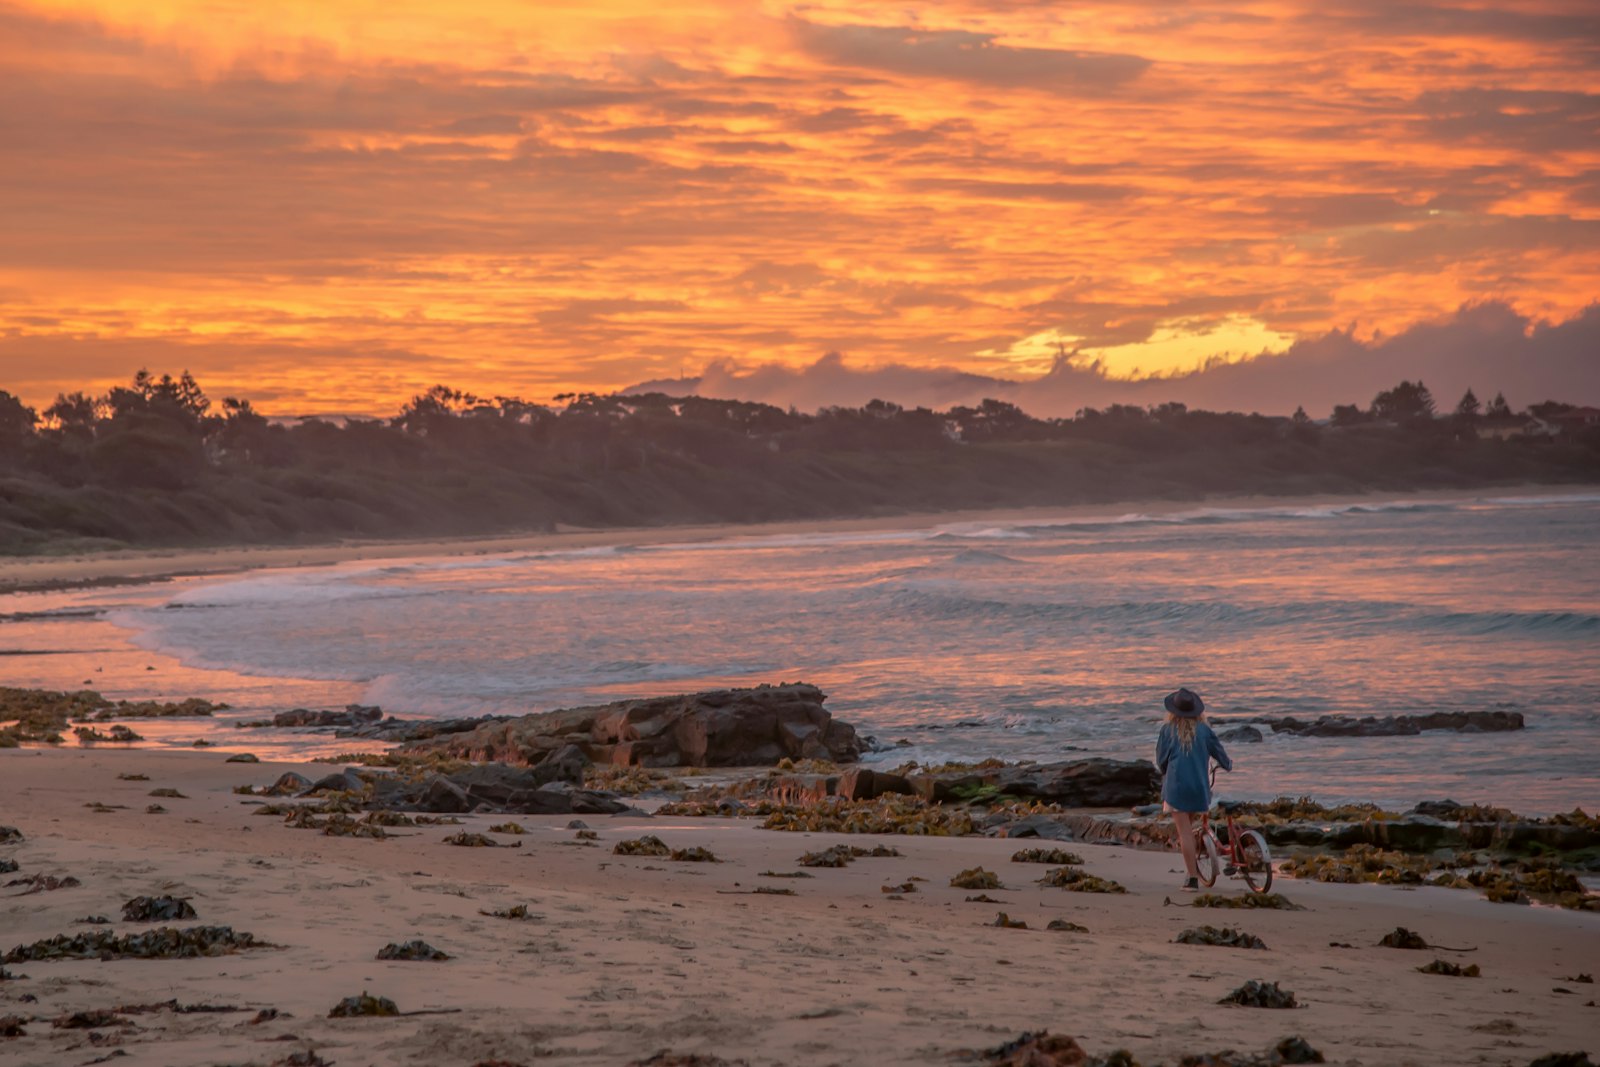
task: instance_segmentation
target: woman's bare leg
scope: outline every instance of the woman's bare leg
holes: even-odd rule
[[[1171,812],[1178,838],[1179,845],[1187,873],[1189,878],[1199,878],[1192,819],[1190,813],[1178,811]]]

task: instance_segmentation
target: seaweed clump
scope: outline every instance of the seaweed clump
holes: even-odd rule
[[[1262,894],[1252,893],[1235,896],[1207,893],[1198,895],[1189,906],[1203,908],[1257,909],[1286,910],[1307,910],[1302,906],[1294,904],[1281,894],[1277,893]]]
[[[686,862],[721,862],[710,850],[700,846],[691,846],[683,849],[674,849],[670,851],[668,858],[673,861]]]
[[[1438,864],[1426,858],[1385,850],[1366,844],[1357,844],[1339,854],[1308,854],[1287,859],[1278,864],[1278,870],[1285,875],[1301,879],[1332,883],[1422,884],[1428,874],[1439,868]]]
[[[166,927],[137,934],[118,936],[113,931],[90,931],[71,936],[62,935],[13,948],[4,957],[4,962],[42,961],[61,959],[98,959],[105,960],[125,958],[156,959],[213,957],[251,949],[276,947],[256,939],[249,932],[236,932],[228,926],[202,926],[181,929]]]
[[[375,959],[380,960],[403,961],[441,961],[451,959],[450,955],[437,949],[419,938],[401,943],[389,943],[377,952]]]
[[[1012,920],[1006,912],[997,912],[995,920],[988,925],[1000,928],[1015,929],[1028,929],[1026,921]]]
[[[522,842],[502,844],[484,834],[471,832],[463,830],[455,834],[447,836],[442,840],[446,844],[460,847],[511,848],[518,848],[522,847]]]
[[[1081,925],[1061,918],[1057,918],[1050,921],[1047,925],[1046,929],[1052,931],[1056,931],[1086,933],[1089,932],[1087,927]]]
[[[335,1018],[369,1016],[394,1016],[400,1013],[394,1001],[386,997],[376,996],[364,992],[359,996],[345,997],[328,1012],[328,1018]]]
[[[1044,876],[1037,880],[1039,884],[1079,892],[1102,893],[1126,893],[1126,888],[1119,883],[1093,875],[1079,867],[1065,866],[1048,871]]]
[[[995,1067],[1075,1067],[1089,1062],[1085,1052],[1071,1036],[1043,1031],[1025,1032],[1014,1040],[983,1052],[984,1062]]]
[[[1185,930],[1174,939],[1175,943],[1209,945],[1249,949],[1267,949],[1266,944],[1257,936],[1227,927],[1220,928],[1206,925]]]
[[[1300,1006],[1292,992],[1280,989],[1276,982],[1267,982],[1251,979],[1226,996],[1220,999],[1219,1003],[1231,1003],[1250,1007],[1280,1009],[1292,1009]]]
[[[963,809],[933,804],[920,797],[891,794],[867,801],[846,801],[836,798],[806,806],[774,805],[767,809],[763,829],[784,831],[892,834],[931,836],[963,836],[976,832],[977,827],[970,813]]]
[[[518,904],[509,908],[489,911],[480,910],[479,914],[485,916],[511,920],[535,920],[540,917],[531,913],[527,904]]]
[[[1287,1065],[1317,1064],[1326,1062],[1323,1055],[1302,1038],[1293,1036],[1282,1039],[1276,1046],[1261,1054],[1244,1054],[1229,1050],[1208,1054],[1186,1055],[1179,1060],[1177,1067],[1283,1067]]]
[[[950,886],[958,888],[979,890],[996,889],[1002,888],[998,875],[979,867],[963,870],[950,880]]]
[[[1416,968],[1420,973],[1473,978],[1480,977],[1481,973],[1480,968],[1475,963],[1464,967],[1437,958],[1428,964]]]
[[[73,876],[63,876],[34,874],[28,877],[10,880],[4,884],[7,888],[23,885],[32,887],[15,896],[31,895],[35,893],[82,886],[80,880]]]
[[[179,921],[197,919],[197,913],[189,903],[187,898],[141,896],[130,899],[122,905],[123,921],[134,922]]]
[[[614,855],[666,857],[670,855],[672,851],[662,840],[654,835],[645,835],[639,838],[624,840],[617,843],[612,850]]]
[[[859,857],[898,857],[902,854],[892,846],[878,845],[871,848],[844,844],[836,844],[825,849],[804,854],[796,861],[800,866],[819,867],[842,867]]]
[[[1398,928],[1383,936],[1378,943],[1379,947],[1410,950],[1425,950],[1431,947],[1427,941],[1419,934],[1403,927]]]
[[[1057,848],[1048,849],[1032,848],[1020,850],[1011,856],[1011,862],[1068,865],[1082,865],[1085,861],[1081,856],[1068,850]]]

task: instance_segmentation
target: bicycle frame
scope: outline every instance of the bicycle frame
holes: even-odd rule
[[[1232,877],[1242,877],[1253,891],[1264,893],[1270,889],[1273,875],[1271,857],[1264,836],[1257,831],[1241,829],[1235,822],[1232,813],[1224,808],[1223,813],[1226,826],[1226,838],[1220,841],[1213,829],[1210,811],[1202,812],[1193,827],[1197,866],[1201,872],[1201,881],[1208,887],[1215,883],[1221,859],[1227,858],[1226,873]],[[1216,767],[1212,766],[1209,777],[1211,785],[1215,785]]]

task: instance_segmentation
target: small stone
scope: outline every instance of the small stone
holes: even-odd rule
[[[255,764],[261,762],[259,758],[251,753],[237,753],[227,757],[225,762],[230,763],[242,763]]]

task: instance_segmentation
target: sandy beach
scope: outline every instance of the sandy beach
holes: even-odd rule
[[[0,983],[0,1015],[21,1015],[26,1036],[0,1040],[0,1059],[17,1065],[87,1063],[120,1050],[130,1065],[273,1064],[303,1049],[336,1064],[626,1063],[669,1049],[753,1064],[910,1064],[982,1062],[971,1054],[1037,1029],[1074,1035],[1091,1055],[1126,1047],[1144,1065],[1230,1048],[1255,1054],[1298,1034],[1335,1064],[1526,1064],[1546,1052],[1594,1048],[1600,1024],[1595,987],[1571,981],[1600,958],[1600,917],[1548,908],[1493,904],[1468,891],[1278,882],[1301,912],[1186,909],[1176,854],[1074,844],[1091,872],[1126,885],[1126,895],[1087,895],[1034,885],[1044,868],[1009,860],[1023,842],[982,838],[873,837],[769,832],[741,820],[586,816],[598,840],[578,841],[567,817],[464,816],[464,825],[403,828],[384,841],[329,837],[250,814],[260,800],[234,794],[234,786],[270,784],[284,769],[323,774],[325,765],[230,764],[218,753],[15,749],[0,753],[0,812],[25,838],[0,848],[21,869],[5,877],[72,876],[80,885],[29,894],[25,885],[0,890],[0,949],[87,931],[135,932],[158,925],[118,921],[123,901],[156,893],[191,898],[197,924],[224,924],[277,946],[211,958],[8,963],[17,980]],[[865,858],[797,880],[761,876],[797,870],[797,856],[836,842],[897,847],[901,857]],[[615,842],[645,834],[710,849],[722,863],[688,863],[613,855]],[[52,1025],[74,1013],[173,1001],[240,1011],[127,1013],[93,1030]],[[1234,926],[1264,939],[1266,952],[1172,943],[1179,931],[1205,924]],[[1277,1011],[1216,1003],[1249,978],[1278,982],[1302,1007]],[[1000,876],[999,904],[970,902],[950,877],[979,864]],[[366,992],[395,1001],[401,1017],[328,1018],[337,1001]],[[514,848],[452,848],[442,840],[460,829],[483,831],[510,818],[528,832],[493,836]],[[379,948],[418,937],[450,955],[442,962],[376,962]],[[1375,947],[1397,925],[1458,951],[1404,951]],[[1417,973],[1435,957],[1482,968],[1477,979]],[[529,917],[516,921],[482,914],[524,904]],[[1087,932],[1047,931],[1051,919],[1069,919]],[[991,926],[1002,909],[1027,930]],[[893,900],[882,888],[910,882],[916,890]],[[112,926],[74,925],[101,914]]]
[[[267,568],[332,566],[346,562],[578,550],[605,546],[675,544],[750,538],[908,531],[965,523],[1056,522],[1134,514],[1157,516],[1203,509],[1307,508],[1377,502],[1398,497],[1419,502],[1463,501],[1486,497],[1565,495],[1584,491],[1588,487],[1572,485],[1547,486],[1530,484],[1489,489],[1297,496],[1216,496],[1186,500],[1131,501],[1064,507],[972,510],[772,523],[720,524],[595,529],[559,528],[552,532],[477,537],[349,541],[299,546],[264,545],[199,548],[156,548],[38,556],[0,556],[0,594],[101,584],[151,582],[177,577],[220,575]]]

